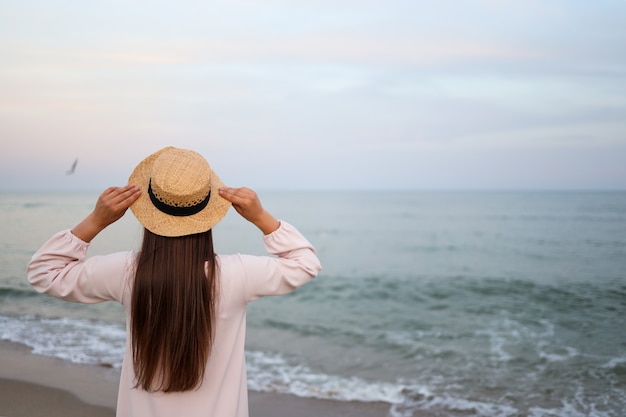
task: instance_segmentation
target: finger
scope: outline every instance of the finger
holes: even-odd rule
[[[246,189],[242,188],[236,188],[222,187],[218,190],[221,196],[234,204],[239,204],[243,202],[247,199],[246,194],[247,194]]]
[[[121,197],[126,198],[133,196],[136,194],[140,194],[141,191],[139,187],[135,185],[130,184],[119,188],[119,193]]]
[[[118,187],[109,187],[103,191],[101,195],[102,197],[106,197],[110,196],[116,191]]]
[[[137,186],[133,185],[129,185],[122,187],[118,190],[119,192],[116,199],[117,204],[126,208],[136,201],[141,195],[141,190]]]
[[[133,185],[127,185],[122,187],[111,187],[106,190],[105,191],[102,196],[104,201],[109,206],[114,209],[122,208],[126,208],[136,200],[140,196],[140,192],[139,188]]]

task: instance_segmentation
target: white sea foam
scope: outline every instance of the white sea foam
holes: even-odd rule
[[[249,386],[252,390],[293,394],[298,396],[338,400],[371,402],[376,401],[392,403],[400,403],[404,400],[405,385],[384,382],[368,381],[355,377],[343,377],[314,371],[305,365],[299,363],[295,360],[289,360],[280,354],[255,351],[251,351],[246,353]]]
[[[591,412],[579,411],[575,405],[564,401],[563,406],[559,408],[550,408],[532,407],[529,411],[529,417],[543,417],[547,416],[562,417],[612,417],[615,415],[610,412],[604,412],[593,409]]]
[[[109,323],[66,318],[40,318],[33,316],[26,316],[16,317],[0,315],[0,324],[2,329],[0,333],[0,339],[23,344],[32,348],[34,354],[55,357],[76,363],[91,364],[106,364],[117,368],[121,367],[125,341],[125,330],[123,325],[119,323]]]
[[[0,315],[0,340],[6,340],[27,345],[32,348],[34,354],[55,357],[76,363],[97,365],[107,364],[117,368],[121,367],[126,336],[123,324],[64,318],[44,318],[33,316],[8,316]],[[289,360],[280,354],[252,351],[246,352],[249,383],[250,389],[267,392],[288,393],[304,397],[351,401],[398,403],[404,401],[403,391],[407,386],[386,382],[368,381],[354,377],[343,377],[314,371],[294,358]]]
[[[601,364],[601,368],[609,369],[613,369],[623,364],[626,365],[626,356],[622,357],[619,357],[613,358],[606,363],[602,365]]]
[[[547,352],[544,350],[547,344],[546,342],[538,344],[539,356],[545,359],[550,362],[561,362],[575,357],[579,354],[578,350],[572,347],[567,346],[560,348],[560,352]]]
[[[424,387],[412,386],[406,389],[407,398],[401,403],[393,404],[390,410],[391,417],[412,417],[417,410],[429,410],[434,412],[438,415],[470,415],[476,417],[509,417],[518,416],[521,411],[511,406],[477,401],[473,401],[448,395],[437,395]]]

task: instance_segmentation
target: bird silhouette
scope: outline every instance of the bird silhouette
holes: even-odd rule
[[[75,159],[70,169],[66,173],[66,175],[69,175],[74,174],[78,161],[78,159]]]

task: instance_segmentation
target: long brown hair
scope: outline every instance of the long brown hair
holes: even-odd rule
[[[206,364],[212,347],[214,334],[217,286],[215,276],[216,269],[211,230],[203,233],[178,237],[164,237],[156,235],[145,229],[132,290],[130,328],[134,370],[136,377],[136,386],[147,391],[178,392],[191,390],[200,386],[203,380]],[[208,261],[208,267],[205,272],[205,265]]]

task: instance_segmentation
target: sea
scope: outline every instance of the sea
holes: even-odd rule
[[[316,279],[290,295],[266,298],[249,304],[246,352],[250,390],[333,400],[387,403],[390,417],[430,416],[529,417],[626,417],[626,192],[440,191],[277,191],[259,192],[263,205],[275,216],[296,226],[315,245],[324,269]],[[25,268],[32,254],[56,231],[74,226],[91,211],[99,192],[1,192],[0,197],[0,339],[25,344],[36,354],[55,357],[77,363],[120,367],[126,335],[122,308],[116,303],[85,305],[67,303],[36,293],[27,283]],[[218,253],[264,254],[261,233],[232,210],[213,232]],[[90,255],[138,248],[143,231],[130,212],[93,240]]]

